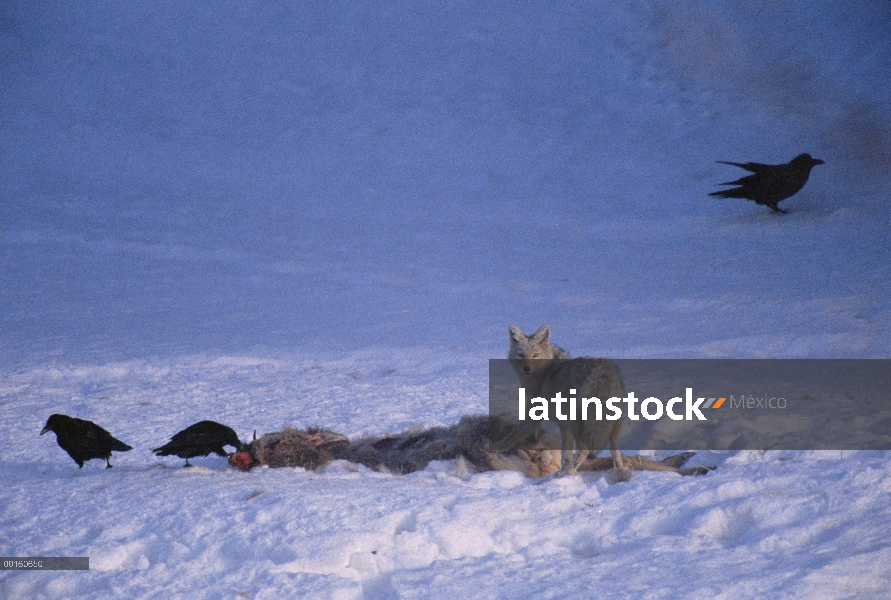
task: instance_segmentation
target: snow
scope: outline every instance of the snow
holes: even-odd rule
[[[293,468],[232,472],[222,458],[195,459],[193,470],[149,453],[181,428],[204,418],[226,423],[242,436],[318,424],[353,437],[456,422],[487,407],[487,359],[505,356],[510,322],[530,332],[544,322],[570,354],[634,358],[891,358],[891,85],[890,9],[882,3],[693,1],[514,3],[329,2],[61,2],[45,5],[9,0],[0,7],[0,434],[0,556],[90,556],[91,571],[0,572],[1,598],[277,598],[616,597],[620,598],[889,597],[891,574],[891,458],[884,452],[706,452],[693,461],[718,467],[703,478],[641,472],[622,484],[591,473],[536,484],[513,472],[470,474],[461,464],[437,463],[417,474],[394,476],[339,462],[316,474]],[[748,201],[708,198],[708,192],[742,172],[714,160],[784,163],[803,151],[825,161],[779,216]],[[135,449],[112,456],[113,470],[94,460],[80,470],[40,428],[54,411],[95,421]]]

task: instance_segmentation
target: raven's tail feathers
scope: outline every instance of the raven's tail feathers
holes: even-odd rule
[[[133,449],[132,447],[116,439],[113,438],[111,448],[115,451],[128,451]]]
[[[730,198],[741,198],[746,199],[746,196],[740,194],[743,188],[738,188],[734,189],[730,189],[711,193],[708,196],[721,198],[725,199]]]

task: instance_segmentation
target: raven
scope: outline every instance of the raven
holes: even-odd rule
[[[191,466],[187,459],[200,456],[206,456],[213,452],[222,457],[229,456],[223,446],[233,446],[238,452],[245,448],[234,430],[227,426],[210,420],[205,420],[194,424],[175,434],[167,444],[151,451],[160,456],[176,455],[187,460],[185,466]]]
[[[107,463],[107,468],[111,468],[110,459],[112,451],[130,451],[132,447],[115,438],[107,431],[93,422],[59,414],[53,414],[48,419],[40,435],[52,431],[56,434],[58,445],[82,468],[85,461],[96,458],[104,458]]]
[[[751,162],[747,163],[737,163],[725,161],[715,161],[720,163],[736,166],[755,173],[731,182],[722,183],[717,185],[736,185],[741,187],[711,193],[708,195],[722,198],[739,198],[752,200],[761,205],[766,205],[774,211],[785,214],[789,211],[778,208],[778,202],[790,197],[803,188],[813,166],[825,163],[821,160],[812,158],[809,154],[803,153],[788,163],[777,165],[769,165]]]

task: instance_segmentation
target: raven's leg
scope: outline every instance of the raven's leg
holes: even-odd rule
[[[110,460],[107,456],[106,458],[107,464],[107,469],[112,467],[114,465],[111,465]]]
[[[187,467],[192,467],[192,466],[189,462],[187,458],[185,463],[184,468]]]

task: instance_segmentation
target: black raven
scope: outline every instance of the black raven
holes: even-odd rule
[[[151,450],[158,456],[176,455],[187,460],[185,466],[191,466],[187,459],[199,456],[206,456],[213,452],[222,457],[229,456],[223,446],[233,446],[238,452],[245,448],[234,430],[229,427],[210,420],[205,420],[194,424],[175,434],[166,445]]]
[[[740,187],[712,193],[708,195],[723,198],[740,198],[752,200],[761,205],[766,205],[776,212],[785,214],[789,211],[778,208],[778,202],[790,197],[802,189],[808,179],[812,166],[824,164],[823,160],[813,158],[807,153],[798,156],[788,163],[777,165],[769,165],[751,162],[747,163],[737,163],[725,161],[715,161],[739,167],[755,173],[731,182],[723,183],[718,185],[736,185]]]
[[[85,461],[96,458],[104,458],[107,463],[107,468],[111,468],[110,458],[112,451],[130,451],[132,447],[115,438],[107,431],[91,421],[74,418],[60,414],[53,414],[48,419],[40,435],[52,430],[56,434],[58,445],[69,454],[81,469]]]

